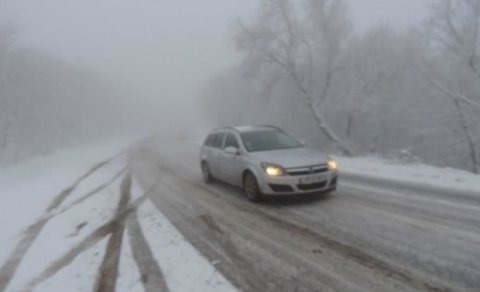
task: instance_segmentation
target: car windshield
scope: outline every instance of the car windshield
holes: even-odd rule
[[[284,132],[276,130],[264,130],[260,131],[246,132],[241,134],[242,141],[247,151],[252,152],[274,150],[287,149],[304,147],[301,143],[289,135]]]

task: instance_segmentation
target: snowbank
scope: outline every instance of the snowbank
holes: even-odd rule
[[[348,158],[342,157],[335,157],[339,163],[339,170],[342,177],[349,179],[374,183],[373,187],[377,186],[406,187],[448,193],[455,195],[463,195],[472,199],[480,199],[480,175],[476,175],[465,171],[449,168],[442,168],[430,166],[422,164],[402,164],[373,157]]]

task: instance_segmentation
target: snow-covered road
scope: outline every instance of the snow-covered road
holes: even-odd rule
[[[132,176],[128,164],[128,151],[129,143],[125,144],[116,142],[110,145],[98,145],[65,151],[60,151],[52,155],[35,159],[0,171],[0,291],[110,291],[237,291],[230,282],[178,232],[150,200],[151,191],[141,189]]]
[[[272,291],[478,291],[480,284],[480,196],[477,177],[466,173],[424,167],[390,165],[370,159],[339,159],[345,169],[335,194],[271,199],[259,204],[250,203],[240,190],[220,183],[206,185],[202,182],[198,162],[198,145],[187,140],[156,137],[145,140],[126,151],[130,144],[117,142],[62,151],[0,170],[0,291]]]
[[[480,285],[480,210],[479,193],[472,192],[472,201],[453,192],[449,196],[427,188],[423,191],[400,184],[389,187],[388,182],[377,186],[375,180],[357,180],[346,176],[342,178],[337,193],[325,196],[320,195],[301,198],[278,198],[259,204],[251,204],[238,189],[222,184],[206,185],[202,182],[198,164],[198,147],[184,141],[179,142],[158,138],[145,143],[139,147],[131,158],[132,172],[144,189],[152,186],[160,178],[163,182],[155,186],[152,201],[183,235],[236,286],[245,291],[477,291]]]

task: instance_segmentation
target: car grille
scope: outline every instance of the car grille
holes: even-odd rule
[[[303,191],[313,190],[325,188],[327,183],[327,181],[324,181],[324,182],[312,184],[306,185],[297,185],[298,189],[302,190]]]
[[[277,184],[269,184],[270,188],[275,192],[283,193],[288,192],[293,192],[294,190],[291,186],[287,185]]]
[[[321,165],[317,165],[301,167],[291,168],[286,169],[286,173],[289,175],[294,176],[299,176],[313,174],[317,174],[321,173],[328,172],[328,167],[325,163]]]

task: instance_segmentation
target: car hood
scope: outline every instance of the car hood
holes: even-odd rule
[[[300,148],[277,150],[254,152],[250,153],[251,156],[257,159],[261,162],[265,162],[270,163],[277,164],[286,168],[308,166],[322,164],[326,163],[329,157],[324,153],[318,150],[302,147]]]

